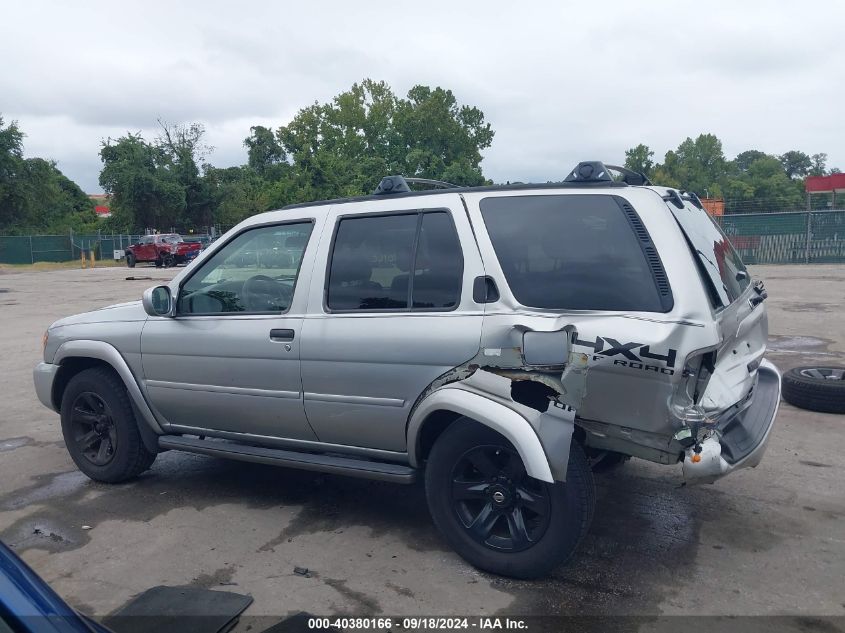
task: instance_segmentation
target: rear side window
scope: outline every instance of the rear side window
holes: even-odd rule
[[[671,296],[661,263],[646,231],[633,209],[614,195],[567,195],[490,197],[479,204],[487,230],[511,291],[522,305],[547,309],[667,312],[672,306]]]
[[[412,310],[450,310],[456,308],[459,302],[463,271],[463,259],[457,234],[448,212],[431,212],[390,215],[347,217],[339,221],[332,252],[327,291],[327,307],[333,311]]]
[[[682,210],[671,204],[667,204],[681,227],[688,240],[703,274],[711,290],[711,301],[715,308],[727,306],[738,298],[750,283],[750,277],[745,266],[728,239],[706,211],[686,202]]]

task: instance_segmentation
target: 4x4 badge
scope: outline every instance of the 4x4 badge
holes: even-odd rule
[[[610,357],[620,355],[629,360],[636,362],[643,362],[647,360],[663,361],[667,367],[674,367],[678,351],[670,348],[665,355],[651,352],[650,345],[636,342],[629,342],[621,343],[614,338],[597,336],[594,342],[575,339],[574,344],[593,349],[595,355]],[[610,346],[605,350],[605,342]],[[634,352],[638,349],[638,353]]]

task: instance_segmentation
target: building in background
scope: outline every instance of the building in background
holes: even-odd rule
[[[724,215],[725,205],[724,199],[718,198],[702,198],[700,199],[705,210],[713,217],[720,217]]]

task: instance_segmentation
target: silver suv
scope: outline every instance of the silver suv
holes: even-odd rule
[[[593,471],[635,457],[680,468],[686,481],[707,482],[760,461],[777,412],[781,375],[763,358],[767,337],[766,296],[694,194],[653,186],[638,174],[592,162],[580,164],[562,183],[412,191],[403,177],[386,177],[373,196],[293,206],[249,218],[220,238],[168,284],[147,290],[140,300],[58,320],[45,334],[44,359],[33,372],[38,398],[59,413],[69,454],[84,473],[97,481],[122,482],[150,468],[158,452],[169,449],[402,483],[424,476],[431,516],[445,539],[467,560],[481,569],[521,578],[539,576],[569,558],[589,526],[595,501]]]

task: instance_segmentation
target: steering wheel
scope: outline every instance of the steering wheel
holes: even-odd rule
[[[242,300],[247,311],[255,312],[280,311],[287,309],[291,304],[293,292],[291,288],[266,275],[256,275],[249,278],[244,282],[242,290]]]

